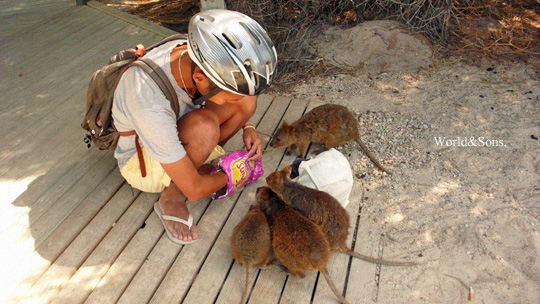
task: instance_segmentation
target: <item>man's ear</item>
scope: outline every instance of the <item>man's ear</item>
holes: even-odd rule
[[[193,74],[193,80],[196,82],[201,82],[207,79],[208,78],[203,72],[199,70],[200,71],[195,71]]]

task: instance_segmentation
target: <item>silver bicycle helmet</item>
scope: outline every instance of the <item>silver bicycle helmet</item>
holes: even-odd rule
[[[241,13],[228,10],[215,9],[201,12],[191,18],[188,29],[188,51],[191,58],[219,88],[241,95],[259,95],[271,85],[276,67],[277,61],[277,54],[272,42],[264,29],[253,19]]]

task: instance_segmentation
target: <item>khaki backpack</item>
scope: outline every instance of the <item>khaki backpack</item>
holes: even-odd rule
[[[162,69],[149,59],[143,57],[147,50],[150,50],[170,41],[177,40],[186,40],[188,35],[182,34],[177,34],[168,37],[146,49],[141,44],[134,48],[123,50],[111,57],[108,64],[94,73],[89,85],[87,93],[86,113],[82,124],[81,125],[86,134],[84,141],[90,149],[92,142],[101,150],[115,149],[118,141],[119,135],[112,120],[111,112],[114,95],[115,90],[124,71],[131,66],[137,66],[142,68],[156,82],[167,98],[171,103],[172,108],[178,118],[179,110],[178,98],[172,85]]]

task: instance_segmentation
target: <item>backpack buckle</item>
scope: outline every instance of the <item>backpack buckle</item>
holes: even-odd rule
[[[138,44],[135,48],[136,52],[135,50],[134,58],[137,59],[144,56],[146,54],[146,50],[144,46],[142,44]]]
[[[91,136],[89,134],[85,134],[85,138],[84,136],[83,141],[87,146],[87,148],[91,148]]]

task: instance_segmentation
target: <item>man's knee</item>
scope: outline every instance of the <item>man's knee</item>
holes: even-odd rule
[[[179,137],[181,141],[186,143],[192,140],[192,139],[203,140],[217,143],[220,135],[219,122],[219,118],[211,111],[204,109],[198,109],[187,114],[178,121],[178,127]]]

